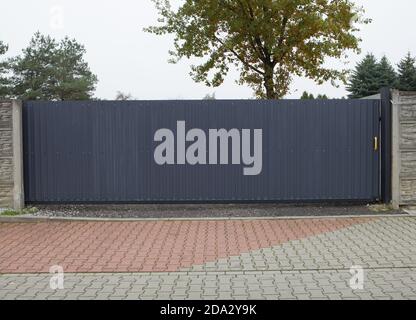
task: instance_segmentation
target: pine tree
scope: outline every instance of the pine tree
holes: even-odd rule
[[[406,57],[402,59],[398,65],[398,80],[397,89],[404,91],[416,91],[416,59],[411,56],[410,51]]]
[[[9,69],[9,65],[8,60],[4,60],[4,61],[0,60],[0,99],[2,98],[6,98],[10,96],[10,81],[7,75]],[[0,56],[4,55],[7,51],[8,50],[8,46],[1,41],[0,42]]]
[[[379,81],[379,85],[378,83],[379,88],[387,87],[391,88],[395,88],[397,83],[397,75],[392,65],[389,61],[386,56],[383,56],[378,64]]]
[[[349,81],[346,90],[350,92],[349,97],[352,98],[360,98],[373,95],[379,93],[380,86],[379,83],[379,69],[377,61],[373,54],[367,54],[363,60],[356,66]]]
[[[59,42],[49,36],[45,36],[37,32],[32,38],[28,47],[23,50],[23,55],[12,59],[11,68],[13,72],[13,77],[12,77],[14,96],[24,100],[86,100],[91,99],[97,82],[97,78],[90,70],[88,64],[84,61],[85,49],[82,45],[67,37]]]
[[[301,97],[300,98],[301,100],[305,100],[309,99],[309,95],[307,91],[304,91]]]

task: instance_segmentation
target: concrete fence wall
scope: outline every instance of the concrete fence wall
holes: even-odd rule
[[[393,101],[393,114],[392,125],[393,136],[392,143],[393,147],[392,164],[393,168],[392,173],[392,190],[393,204],[396,208],[401,205],[416,205],[416,92],[405,92],[393,91],[392,95]]]
[[[0,207],[7,208],[13,208],[18,210],[24,207],[23,181],[22,148],[22,105],[20,101],[0,101]]]

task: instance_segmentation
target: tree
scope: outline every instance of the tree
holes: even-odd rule
[[[97,77],[90,71],[88,66],[83,57],[86,52],[85,48],[74,39],[65,38],[59,42],[49,36],[45,36],[37,32],[32,38],[28,47],[23,50],[23,55],[13,59],[11,67],[14,74],[12,78],[15,97],[26,100],[86,100],[91,99],[97,82]]]
[[[0,60],[0,99],[3,98],[8,98],[10,95],[10,81],[8,77],[9,65],[8,60],[4,60],[4,61]],[[8,50],[8,46],[1,41],[0,42],[0,57],[5,54]]]
[[[177,10],[173,10],[169,0],[153,0],[161,17],[158,21],[163,25],[149,27],[144,30],[158,35],[167,34],[175,34],[174,50],[170,52],[172,58],[170,62],[175,63],[183,57],[189,58],[194,57],[207,59],[202,64],[192,67],[191,75],[195,81],[214,87],[221,85],[231,66],[236,66],[240,73],[238,83],[247,84],[253,88],[257,97],[271,99],[282,98],[289,90],[289,86],[293,75],[306,76],[320,83],[330,80],[343,79],[346,72],[325,67],[324,62],[327,57],[338,58],[346,58],[345,50],[358,51],[359,38],[355,35],[358,23],[367,23],[369,20],[359,18],[363,10],[355,6],[351,0],[224,0],[187,0]]]
[[[303,100],[310,100],[315,99],[313,94],[311,92],[310,94],[306,91],[304,91],[300,99]]]
[[[379,89],[385,87],[395,88],[397,81],[397,75],[392,65],[389,61],[386,56],[383,56],[378,64],[378,78],[379,76],[378,83]]]
[[[124,93],[120,91],[117,91],[116,100],[121,101],[133,100],[132,99],[132,95],[129,93]]]
[[[215,92],[211,94],[206,94],[203,99],[204,100],[216,100],[216,96]]]
[[[327,100],[328,98],[329,97],[325,94],[318,94],[317,98],[315,99]]]
[[[400,62],[398,65],[398,80],[397,89],[404,91],[416,91],[416,59],[411,56],[410,51]]]
[[[303,100],[309,100],[307,99],[311,100],[315,99],[314,95],[311,92],[310,94],[306,91],[304,91],[300,99]],[[316,96],[316,99],[328,99],[327,95],[325,94],[319,94]]]
[[[379,66],[376,59],[373,54],[367,54],[363,60],[357,64],[354,70],[347,86],[347,91],[350,92],[349,97],[352,98],[360,98],[372,95],[379,93],[380,86],[379,71]]]

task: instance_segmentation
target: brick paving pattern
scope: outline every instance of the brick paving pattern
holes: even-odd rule
[[[273,220],[264,220],[182,221],[126,222],[59,222],[0,224],[0,273],[26,273],[49,272],[50,265],[60,265],[68,272],[110,272],[177,271],[182,268],[189,267],[222,258],[277,245],[285,242],[336,230],[368,221],[370,219],[349,219]]]
[[[0,299],[416,299],[416,217],[394,217],[390,218],[357,218],[274,220],[171,221],[101,222],[60,222],[0,224]],[[61,265],[65,272],[64,290],[51,290],[49,283],[52,275],[48,273],[51,265]],[[352,290],[349,284],[351,277],[350,268],[353,264],[364,267],[364,289]]]

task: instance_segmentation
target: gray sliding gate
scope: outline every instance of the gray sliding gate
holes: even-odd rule
[[[380,198],[380,154],[378,144],[380,129],[380,100],[333,100],[223,101],[210,101],[46,102],[25,102],[24,107],[24,157],[26,201],[32,203],[169,202],[210,202],[269,201],[282,202],[350,200],[374,201]]]

